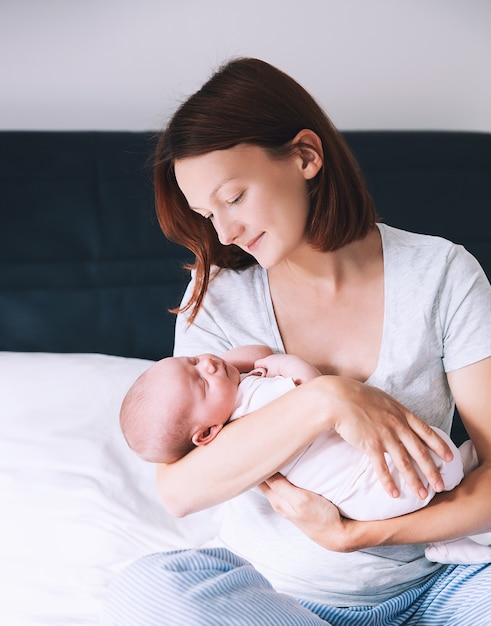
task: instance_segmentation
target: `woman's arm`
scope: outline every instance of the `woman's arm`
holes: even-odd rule
[[[294,487],[281,477],[275,477],[262,487],[275,509],[289,519],[314,541],[332,550],[349,551],[375,546],[442,541],[489,531],[491,527],[491,357],[477,363],[448,374],[449,383],[462,419],[476,448],[480,464],[478,468],[466,477],[454,490],[437,495],[428,506],[413,513],[389,520],[364,522],[342,519],[334,506],[318,495]]]
[[[321,376],[295,389],[258,410],[226,426],[210,444],[197,448],[176,463],[157,466],[157,484],[159,493],[168,510],[176,516],[183,516],[227,500],[257,485],[276,472],[323,432],[334,428],[343,438],[369,455],[379,478],[387,491],[395,497],[398,491],[385,462],[384,452],[389,452],[396,466],[413,490],[425,498],[426,492],[412,462],[417,464],[437,492],[442,489],[441,477],[428,451],[427,444],[440,458],[451,458],[451,452],[435,432],[395,400],[383,392],[353,380],[334,376]]]

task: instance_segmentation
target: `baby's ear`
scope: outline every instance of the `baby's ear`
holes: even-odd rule
[[[209,443],[213,440],[223,427],[222,423],[210,427],[206,429],[198,431],[192,436],[192,440],[193,444],[197,446],[201,445],[205,445]]]

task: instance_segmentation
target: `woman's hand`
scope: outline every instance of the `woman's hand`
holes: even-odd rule
[[[320,384],[327,389],[331,402],[330,413],[334,416],[332,426],[344,440],[362,451],[369,457],[378,477],[387,493],[393,497],[399,497],[399,491],[390,473],[384,453],[389,454],[400,473],[415,494],[424,499],[429,495],[415,468],[416,464],[436,492],[441,492],[445,487],[439,471],[429,452],[430,448],[444,461],[452,460],[453,454],[445,442],[430,427],[393,398],[379,389],[358,382],[351,379],[335,376],[324,376],[309,384]]]
[[[341,516],[336,506],[322,496],[310,491],[296,487],[280,474],[275,474],[257,487],[269,501],[273,509],[292,523],[307,536],[315,542],[325,548],[333,551],[348,552],[358,549],[357,545],[350,545],[350,537],[349,533],[350,521]]]

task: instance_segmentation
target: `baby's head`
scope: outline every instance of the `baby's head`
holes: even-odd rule
[[[240,376],[238,370],[217,356],[206,354],[193,357],[169,357],[155,363],[136,380],[124,398],[120,414],[120,423],[128,445],[143,459],[152,462],[171,463],[181,458],[197,445],[209,443],[218,433],[229,418],[234,408]]]

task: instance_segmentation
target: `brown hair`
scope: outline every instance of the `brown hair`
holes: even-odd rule
[[[305,233],[312,246],[321,251],[332,251],[365,236],[376,222],[376,213],[370,196],[362,179],[357,162],[340,134],[325,113],[308,92],[289,76],[266,62],[250,58],[235,59],[218,70],[199,90],[180,106],[159,138],[155,152],[154,179],[157,216],[164,235],[187,248],[195,255],[196,280],[193,294],[181,311],[192,309],[190,319],[191,324],[201,305],[209,283],[211,264],[223,268],[240,269],[256,263],[255,259],[235,245],[222,246],[210,221],[191,211],[176,181],[174,170],[174,161],[232,147],[244,143],[262,147],[274,158],[285,158],[292,153],[291,141],[302,129],[309,129],[319,135],[323,150],[323,166],[313,180],[308,181],[311,200],[311,207]]]

